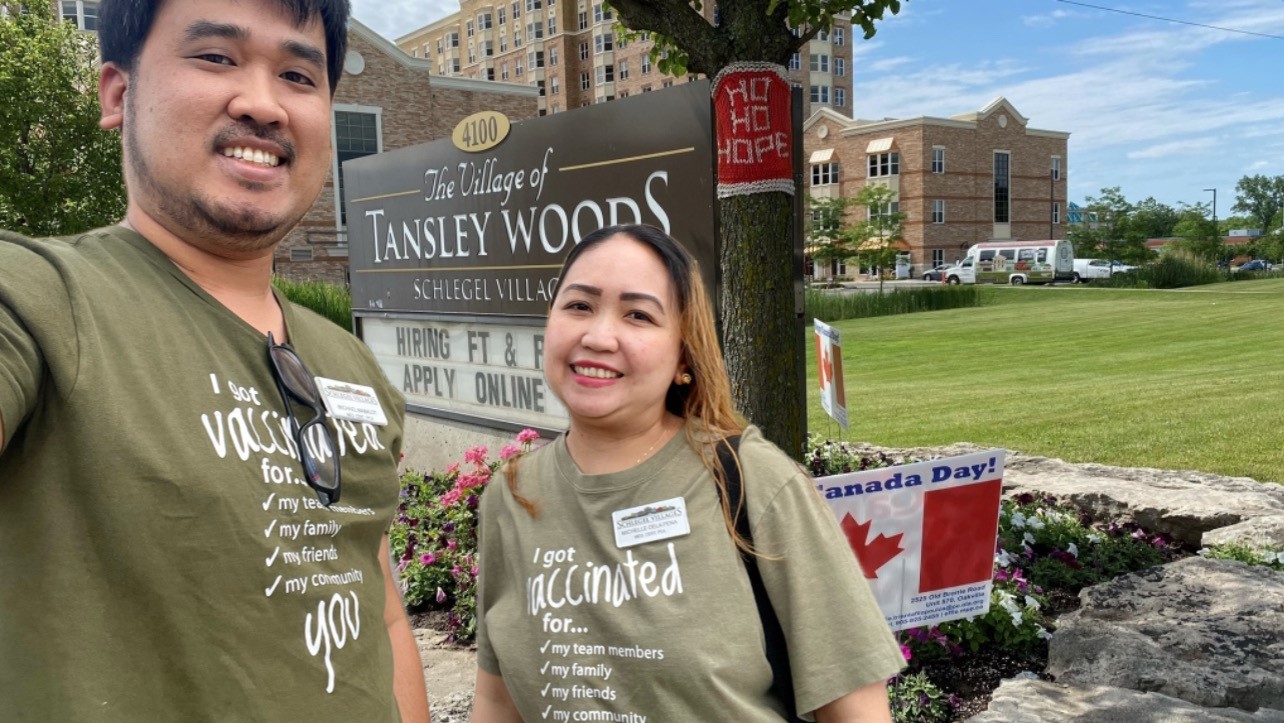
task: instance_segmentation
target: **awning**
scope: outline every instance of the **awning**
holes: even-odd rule
[[[809,164],[819,164],[831,162],[835,149],[829,148],[827,149],[817,150],[812,153],[809,160]]]
[[[880,238],[872,238],[864,242],[857,247],[857,251],[876,251],[888,247],[898,251],[910,251],[912,247],[903,239],[896,239],[889,244],[886,244],[885,240]]]
[[[879,153],[889,151],[892,147],[894,139],[893,137],[887,137],[870,141],[867,147],[867,153]]]

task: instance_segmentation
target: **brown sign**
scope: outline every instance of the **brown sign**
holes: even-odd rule
[[[717,289],[711,104],[709,82],[697,82],[514,124],[501,144],[481,153],[463,152],[449,138],[344,163],[353,309],[358,316],[388,312],[516,316],[545,316],[561,263],[577,241],[600,227],[620,223],[645,223],[662,228],[684,244],[700,263],[710,289]]]

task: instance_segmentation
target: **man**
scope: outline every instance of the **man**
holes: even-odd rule
[[[403,402],[364,347],[341,329],[275,296],[269,285],[274,248],[315,201],[329,168],[331,103],[346,49],[347,0],[103,0],[98,27],[104,63],[100,77],[101,126],[121,130],[129,204],[122,224],[66,239],[27,239],[0,232],[0,719],[7,721],[428,721],[420,660],[389,567],[386,531],[397,500],[396,463],[402,438]]]

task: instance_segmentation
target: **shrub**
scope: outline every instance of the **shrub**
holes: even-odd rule
[[[1212,559],[1227,559],[1236,560],[1251,565],[1261,565],[1277,571],[1284,571],[1284,551],[1277,549],[1256,549],[1247,545],[1236,543],[1221,544],[1199,550],[1198,555]]]
[[[811,317],[827,322],[841,320],[980,306],[983,293],[979,287],[971,285],[946,286],[942,285],[899,289],[885,294],[869,293],[829,293],[807,290],[805,300],[806,313]]]
[[[1091,280],[1091,285],[1115,288],[1141,288],[1164,289],[1180,288],[1232,280],[1228,273],[1216,267],[1213,263],[1185,251],[1175,250],[1163,254],[1154,262],[1138,267],[1132,271],[1117,273],[1108,278]]]
[[[299,281],[289,280],[278,276],[273,278],[273,284],[291,302],[306,307],[337,324],[349,332],[353,331],[351,308],[351,293],[346,287],[317,280]]]
[[[951,721],[956,706],[953,695],[948,696],[932,683],[923,672],[905,674],[892,679],[889,688],[889,698],[893,719],[897,723],[930,723]]]
[[[812,477],[822,477],[917,462],[922,460],[908,458],[901,456],[891,456],[878,452],[863,452],[850,442],[826,440],[815,434],[809,434],[804,444],[804,461]]]
[[[498,459],[487,460],[488,449],[482,445],[465,451],[463,463],[450,464],[445,471],[422,474],[408,470],[402,477],[401,500],[390,533],[390,546],[397,563],[401,589],[406,607],[449,610],[447,625],[450,639],[457,642],[470,642],[476,634],[477,508],[482,490],[502,461],[528,450],[539,434],[528,428],[517,436],[518,445],[508,445],[501,450]]]

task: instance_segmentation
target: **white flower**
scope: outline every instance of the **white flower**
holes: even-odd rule
[[[1020,627],[1023,623],[1023,616],[1021,612],[1016,612],[1011,614],[1012,621],[1013,627]]]
[[[1077,559],[1079,555],[1077,544],[1072,542],[1068,546],[1067,551]]]
[[[1196,554],[1202,557],[1207,557],[1211,552],[1210,548],[1205,547],[1198,550]]]
[[[1052,638],[1052,633],[1046,630],[1043,626],[1039,625],[1040,626],[1036,626],[1037,632],[1038,637],[1045,640],[1048,640]]]
[[[1023,542],[1027,544],[1034,544],[1035,540],[1034,536],[1030,532],[1026,532],[1023,536]]]
[[[1001,549],[995,556],[995,562],[1001,567],[1008,568],[1013,562],[1011,555],[1005,550]]]
[[[1028,609],[1029,608],[1036,610],[1040,610],[1040,605],[1038,601],[1030,595],[1026,595],[1024,599],[1025,605]]]
[[[1268,564],[1275,563],[1284,563],[1284,552],[1278,551],[1269,551],[1269,550],[1262,553],[1262,558],[1264,562]]]
[[[1015,529],[1023,529],[1026,525],[1026,517],[1019,511],[1012,514],[1009,521],[1011,526]]]
[[[1106,538],[1102,535],[1095,532],[1090,532],[1087,536],[1088,541],[1093,544],[1098,544]]]
[[[1043,529],[1045,527],[1045,523],[1037,517],[1030,517],[1027,522],[1028,527],[1035,530]]]

